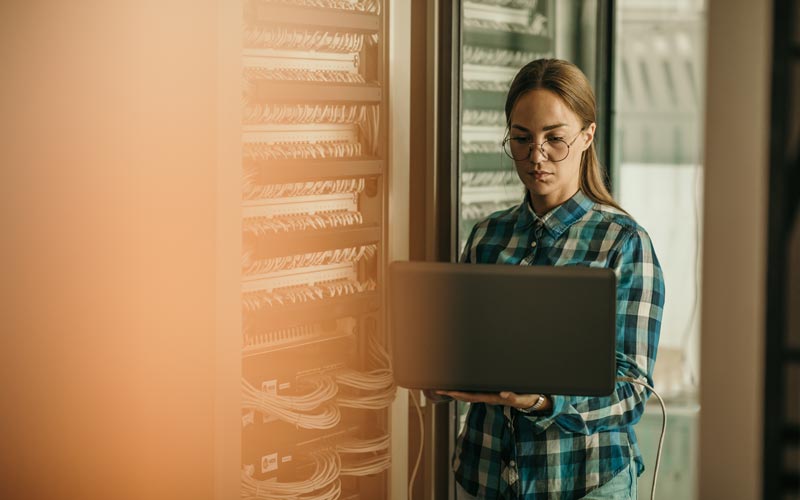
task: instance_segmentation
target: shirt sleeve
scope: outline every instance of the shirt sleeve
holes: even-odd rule
[[[656,357],[664,302],[664,285],[662,272],[649,237],[643,230],[633,231],[623,245],[613,266],[617,279],[617,311],[616,370],[617,376],[624,376],[643,381],[653,386],[652,375]],[[543,431],[555,422],[563,431],[587,435],[636,424],[643,414],[649,391],[640,385],[629,382],[617,382],[613,393],[607,397],[552,396],[552,413],[548,415],[523,415],[531,420],[538,431]]]
[[[474,241],[475,236],[477,231],[478,225],[475,225],[470,232],[470,234],[467,240],[461,255],[459,259],[459,263],[473,263],[472,254],[473,253],[472,248]]]

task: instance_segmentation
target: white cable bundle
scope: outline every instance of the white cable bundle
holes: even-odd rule
[[[365,282],[344,279],[327,282],[321,282],[314,285],[307,285],[277,289],[270,291],[258,291],[245,293],[242,298],[243,306],[247,311],[255,311],[263,308],[302,304],[314,301],[328,299],[373,291],[377,288],[374,280],[370,279]]]
[[[374,14],[380,14],[380,3],[376,0],[261,0],[267,3],[276,3],[310,7],[315,7],[331,9],[347,10],[371,13]]]
[[[519,187],[520,183],[519,178],[515,170],[510,170],[477,172],[466,172],[462,173],[462,187],[468,187],[506,186],[515,187]]]
[[[245,143],[243,147],[243,155],[246,159],[255,160],[300,160],[323,159],[342,159],[353,158],[362,156],[362,147],[360,143],[338,141],[336,142],[294,143],[263,143],[259,142]]]
[[[391,357],[382,344],[378,341],[374,332],[368,336],[367,342],[368,352],[370,359],[374,360],[378,368],[383,368],[392,369],[392,362]]]
[[[499,92],[506,93],[512,80],[496,81],[474,80],[464,80],[463,85],[463,90],[473,90],[495,92]]]
[[[370,106],[366,120],[360,121],[358,126],[362,136],[365,140],[368,149],[371,155],[376,156],[379,142],[379,136],[378,132],[380,124],[379,121],[379,106]]]
[[[503,210],[510,207],[511,203],[483,202],[485,203],[480,203],[466,204],[462,205],[462,219],[467,220],[471,220],[482,219],[487,217],[496,211]]]
[[[388,433],[377,438],[365,439],[352,439],[341,443],[336,446],[336,450],[340,453],[345,454],[370,454],[368,456],[356,459],[342,460],[341,475],[360,476],[375,474],[382,472],[390,467],[391,463],[391,456],[388,452],[390,447],[391,437]]]
[[[464,27],[481,29],[543,36],[547,35],[547,18],[537,12],[533,17],[533,21],[529,24],[509,23],[480,18],[464,18],[463,23]]]
[[[362,453],[379,452],[390,449],[391,437],[389,434],[385,434],[376,438],[366,439],[353,439],[340,443],[336,445],[336,451],[343,453]]]
[[[463,124],[469,126],[469,125],[478,126],[492,126],[503,127],[506,125],[504,113],[502,111],[465,109],[462,115]]]
[[[546,52],[542,53],[515,51],[503,49],[493,49],[477,46],[465,45],[463,49],[463,64],[470,64],[496,66],[505,66],[515,68],[519,68],[531,61],[542,58],[552,57],[552,53]]]
[[[253,469],[244,468],[241,475],[241,495],[243,499],[296,500],[307,500],[314,499],[335,500],[341,493],[341,486],[338,480],[341,468],[341,459],[335,451],[327,449],[322,449],[311,454],[315,467],[313,474],[307,480],[292,482],[279,482],[273,479],[264,481],[253,478]]]
[[[538,2],[538,0],[482,0],[479,2],[483,5],[489,5],[513,8],[520,8],[535,9]]]
[[[367,372],[360,372],[353,370],[348,370],[336,374],[336,382],[340,385],[364,391],[370,391],[365,395],[348,395],[341,392],[336,399],[337,404],[343,407],[366,409],[381,409],[389,406],[394,402],[396,391],[391,364],[390,356],[373,335],[368,335],[368,354],[377,368]]]
[[[348,395],[340,392],[336,400],[338,406],[363,409],[381,409],[389,406],[394,402],[396,391],[392,370],[387,368],[383,368],[364,373],[353,370],[345,371],[336,375],[337,384],[369,392],[364,395]]]
[[[377,244],[366,245],[301,254],[253,261],[249,259],[243,261],[243,272],[248,275],[260,274],[306,267],[319,266],[349,262],[355,263],[367,258],[373,258],[377,252]]]
[[[244,107],[244,121],[249,124],[260,123],[300,124],[315,123],[350,124],[362,122],[367,119],[367,105],[331,104],[254,104]],[[374,104],[371,108],[378,108]]]
[[[335,211],[312,214],[302,214],[273,217],[258,217],[246,219],[243,224],[243,231],[254,236],[311,230],[322,230],[361,225],[363,224],[363,216],[360,212],[350,211]]]
[[[295,29],[278,26],[262,27],[250,26],[245,29],[243,36],[244,47],[257,48],[286,49],[292,50],[343,53],[356,53],[362,50],[364,42],[364,34],[338,31],[334,32],[322,31],[313,31],[306,29]]]
[[[327,194],[343,194],[347,193],[358,194],[362,193],[366,186],[366,179],[362,178],[356,179],[333,179],[321,181],[299,182],[295,183],[259,185],[255,183],[258,173],[257,169],[248,167],[245,171],[243,182],[243,197],[248,200],[267,199],[302,196],[311,196]]]
[[[485,141],[481,141],[479,142],[464,142],[461,149],[463,154],[488,153],[502,153],[502,147],[499,142]]]
[[[326,70],[318,70],[291,68],[259,68],[249,67],[244,69],[244,79],[253,84],[256,80],[285,81],[312,82],[366,84],[364,77],[359,73],[348,71]]]
[[[387,453],[371,456],[349,461],[342,462],[340,474],[346,476],[366,476],[380,473],[390,468],[391,464],[391,455]]]
[[[246,411],[251,409],[273,416],[302,428],[315,429],[328,429],[337,425],[341,419],[340,411],[336,406],[328,403],[338,392],[338,387],[329,376],[322,376],[303,380],[303,384],[311,386],[310,391],[304,394],[295,396],[287,396],[267,393],[254,388],[247,380],[242,379],[243,392],[242,399],[242,406]]]

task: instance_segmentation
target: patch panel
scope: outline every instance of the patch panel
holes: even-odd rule
[[[373,440],[386,434],[387,409],[395,390],[385,350],[379,345],[375,316],[382,317],[383,231],[385,209],[385,105],[383,92],[385,40],[380,0],[252,0],[245,2],[242,61],[242,315],[242,495],[249,498],[322,499],[388,498],[385,473],[390,461],[383,441]]]

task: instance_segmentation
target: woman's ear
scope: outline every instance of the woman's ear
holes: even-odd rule
[[[588,149],[593,141],[594,135],[596,128],[596,123],[590,123],[584,130],[582,133],[584,139],[581,150],[582,152]]]

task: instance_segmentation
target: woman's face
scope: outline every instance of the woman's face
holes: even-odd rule
[[[519,97],[512,110],[510,123],[509,138],[518,148],[526,140],[535,142],[529,158],[519,161],[514,161],[518,175],[530,193],[533,207],[537,214],[541,215],[571,198],[578,191],[581,155],[591,144],[595,128],[594,122],[581,131],[581,122],[576,114],[569,109],[561,98],[550,90],[531,90]],[[566,157],[560,161],[554,161],[553,155],[548,156],[542,153],[541,144],[550,139],[561,139],[570,145]],[[557,143],[550,142],[545,150],[554,151],[549,145]]]

